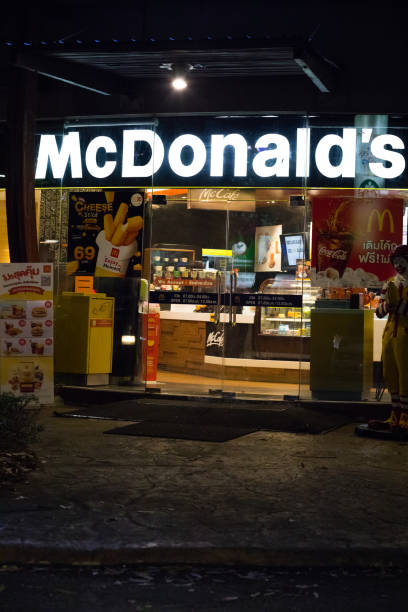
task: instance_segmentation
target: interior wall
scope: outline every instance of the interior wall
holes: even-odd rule
[[[6,200],[6,190],[2,189],[0,192],[0,263],[10,263],[9,245],[9,241],[7,223]],[[35,191],[36,224],[37,228],[37,239],[39,234],[40,208],[41,190],[37,189]]]

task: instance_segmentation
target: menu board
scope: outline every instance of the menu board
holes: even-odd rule
[[[22,264],[0,264],[0,392],[18,395],[26,395],[41,403],[51,403],[54,397],[53,388],[53,354],[54,332],[53,293],[53,272],[51,264]]]

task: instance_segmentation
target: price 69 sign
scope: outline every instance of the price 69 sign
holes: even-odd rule
[[[70,193],[69,212],[68,249],[67,257],[69,262],[77,262],[76,268],[78,272],[85,274],[92,274],[95,269],[97,250],[95,243],[97,235],[103,228],[103,215],[113,210],[113,202],[107,202],[104,192],[85,192],[83,193]]]
[[[86,261],[91,261],[95,259],[96,251],[95,247],[91,246],[85,246],[79,245],[74,248],[74,254],[73,252],[74,258],[75,260],[81,262],[85,260]]]

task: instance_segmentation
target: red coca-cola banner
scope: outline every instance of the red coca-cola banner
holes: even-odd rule
[[[312,262],[311,279],[313,285],[325,287],[378,287],[395,272],[390,260],[390,255],[397,245],[402,243],[403,213],[403,199],[393,198],[316,197],[312,201]]]

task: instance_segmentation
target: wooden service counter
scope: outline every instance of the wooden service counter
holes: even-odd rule
[[[303,346],[302,338],[269,336],[260,338],[259,330],[259,313],[250,312],[236,315],[236,326],[230,325],[228,315],[221,314],[221,323],[217,325],[211,322],[209,313],[168,310],[161,310],[160,316],[159,369],[176,372],[218,378],[267,382],[299,383],[299,370],[301,366],[301,381],[306,384],[309,379],[309,363],[307,358],[299,362],[300,352],[309,346],[309,342]]]

